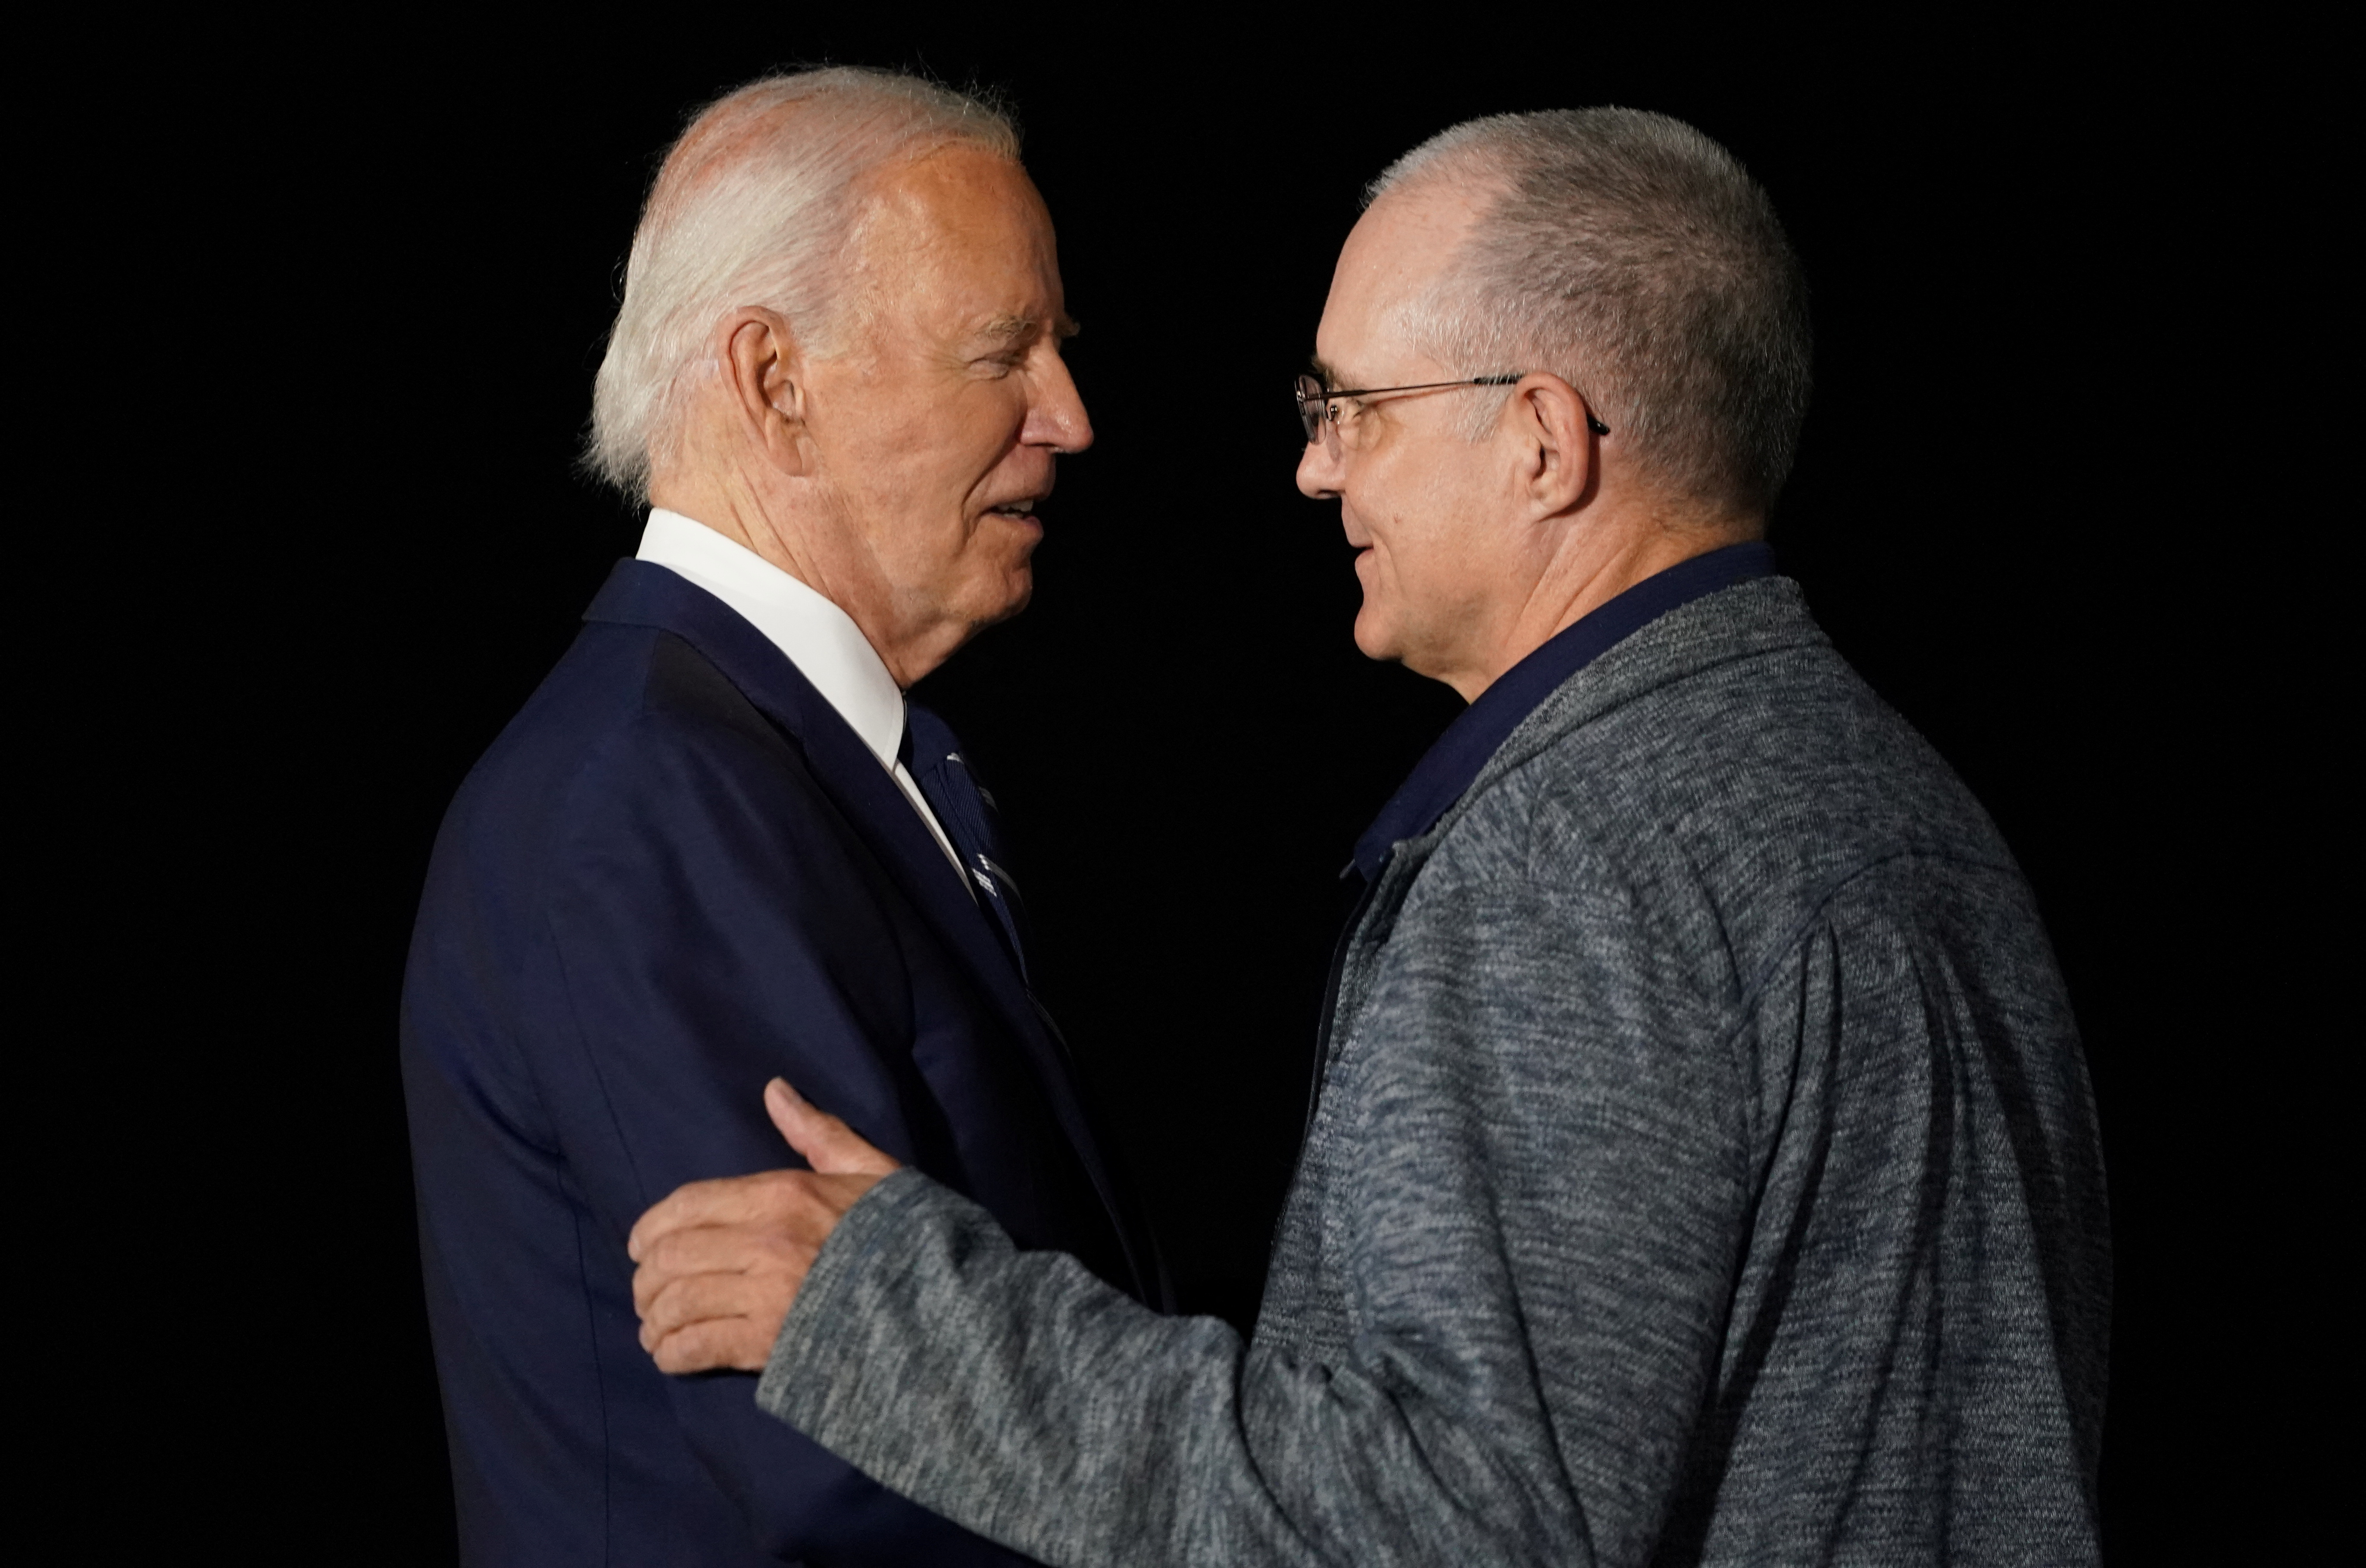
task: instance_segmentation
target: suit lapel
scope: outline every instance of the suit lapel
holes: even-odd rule
[[[878,759],[778,648],[728,606],[666,568],[628,558],[619,562],[585,615],[585,620],[648,626],[680,637],[711,662],[762,712],[800,744],[820,783],[921,915],[952,952],[1020,1041],[1074,1150],[1086,1169],[1144,1291],[1152,1284],[1083,1109],[1065,1049],[980,908],[962,886],[936,840]]]

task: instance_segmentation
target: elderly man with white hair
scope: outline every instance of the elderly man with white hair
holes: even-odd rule
[[[1063,1049],[1027,985],[1025,925],[984,793],[946,728],[901,694],[980,629],[1021,609],[1056,458],[1090,444],[1088,419],[1060,358],[1066,317],[1050,221],[1004,118],[975,101],[902,76],[837,69],[763,80],[725,97],[693,121],[663,164],[633,243],[625,295],[595,389],[593,463],[650,510],[637,558],[618,564],[565,657],[462,785],[436,844],[405,983],[402,1049],[430,1313],[451,1442],[463,1560],[485,1563],[1005,1564],[1015,1556],[911,1504],[758,1410],[753,1378],[669,1379],[638,1348],[625,1241],[636,1217],[677,1185],[778,1163],[758,1093],[777,1074],[811,1086],[882,1149],[993,1215],[1000,1235],[1076,1257],[1130,1300],[1157,1300],[1156,1262],[1108,1175]]]
[[[814,1169],[686,1186],[634,1229],[645,1344],[668,1369],[762,1368],[762,1405],[904,1495],[1052,1563],[1072,1565],[2090,1562],[2110,1274],[2097,1138],[2078,1034],[2029,891],[1990,823],[1939,758],[1837,657],[1760,537],[1802,422],[1809,365],[1804,282],[1765,195],[1720,147],[1662,116],[1604,109],[1485,118],[1445,132],[1384,174],[1342,253],[1299,400],[1307,437],[1300,489],[1337,502],[1364,593],[1358,645],[1451,685],[1470,702],[1355,849],[1365,900],[1341,949],[1324,1016],[1319,1090],[1254,1334],[1152,1314],[857,1134],[827,1088],[769,1086],[773,1119]]]

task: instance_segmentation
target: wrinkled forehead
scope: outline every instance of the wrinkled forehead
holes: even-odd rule
[[[930,243],[981,231],[1049,231],[1049,214],[1023,166],[989,150],[964,143],[951,143],[886,162],[862,176],[856,192],[866,224],[896,227],[907,237]]]
[[[978,148],[956,147],[882,169],[862,194],[862,211],[850,238],[850,262],[859,285],[883,306],[899,299],[931,316],[951,314],[1008,325],[1009,320],[1057,317],[1062,306],[1053,235],[1048,211],[1022,167]]]

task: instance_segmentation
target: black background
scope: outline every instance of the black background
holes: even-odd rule
[[[1689,13],[1629,23],[1579,9],[1397,21],[1340,8],[1233,29],[1152,17],[862,26],[757,20],[534,38],[368,20],[206,74],[162,154],[171,178],[134,222],[195,252],[220,295],[186,319],[176,403],[213,435],[163,546],[126,545],[176,604],[143,694],[184,782],[152,807],[172,844],[143,906],[172,939],[157,987],[202,1052],[203,1153],[175,1166],[170,1205],[201,1218],[159,1273],[194,1391],[163,1420],[216,1521],[261,1552],[432,1563],[451,1551],[442,1439],[421,1307],[393,1033],[407,930],[434,829],[458,779],[552,663],[638,518],[572,469],[631,225],[660,151],[701,101],[768,68],[824,61],[907,67],[1007,92],[1056,223],[1096,447],[1064,464],[1029,613],[975,643],[915,693],[953,721],[1002,799],[1044,942],[1045,984],[1163,1226],[1191,1305],[1246,1321],[1290,1164],[1346,849],[1457,702],[1351,646],[1357,591],[1335,512],[1294,493],[1299,438],[1281,388],[1301,364],[1361,183],[1426,134],[1478,113],[1616,101],[1679,115],[1725,142],[1771,189],[1815,288],[1819,388],[1774,540],[1838,646],[1956,765],[1994,814],[2036,886],[2086,1033],[2110,1166],[2118,1280],[2103,1501],[2114,1558],[2279,1553],[2334,1473],[2312,1419],[2356,1387],[2333,1339],[2328,1234],[2312,1210],[2340,1047],[2315,997],[2334,960],[2333,716],[2300,672],[2332,659],[2338,621],[2314,603],[2349,570],[2332,431],[2305,389],[2326,330],[2308,39],[2196,39],[2026,17],[1819,28]],[[93,995],[94,1016],[132,1018],[131,999]]]

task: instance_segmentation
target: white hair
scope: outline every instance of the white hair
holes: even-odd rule
[[[1493,192],[1463,248],[1438,282],[1404,313],[1415,344],[1461,376],[1551,371],[1572,383],[1644,465],[1674,491],[1730,512],[1763,516],[1787,478],[1808,398],[1811,350],[1805,278],[1764,192],[1725,149],[1689,125],[1658,114],[1613,107],[1482,118],[1450,128],[1398,160],[1368,187],[1367,205],[1401,187],[1445,178]],[[1503,400],[1482,397],[1471,412],[1473,438],[1491,429]]]
[[[732,92],[699,112],[669,152],[654,181],[632,243],[622,300],[595,382],[586,466],[635,500],[645,500],[653,471],[666,467],[680,450],[690,387],[714,369],[709,334],[728,312],[751,304],[779,311],[809,350],[829,353],[844,319],[842,278],[861,205],[859,186],[872,170],[953,143],[968,143],[1016,161],[1020,139],[1007,114],[975,98],[906,74],[840,66],[766,77]]]

